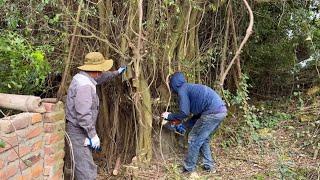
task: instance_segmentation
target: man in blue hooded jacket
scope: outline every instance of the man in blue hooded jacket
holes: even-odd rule
[[[166,112],[162,113],[162,117],[168,121],[177,119],[182,120],[186,118],[191,114],[193,115],[193,120],[196,116],[197,119],[190,132],[188,138],[188,152],[185,158],[184,163],[184,167],[183,172],[191,172],[195,170],[195,169],[199,154],[201,153],[203,157],[203,169],[207,171],[212,171],[216,168],[211,154],[210,143],[210,136],[219,126],[222,120],[226,117],[227,113],[227,109],[223,100],[214,90],[207,86],[199,84],[195,84],[187,83],[184,76],[182,72],[176,72],[171,76],[170,81],[170,87],[174,93],[178,94],[179,100],[179,106],[180,112],[174,113]]]

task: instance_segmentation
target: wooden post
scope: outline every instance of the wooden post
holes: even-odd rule
[[[39,97],[34,96],[22,95],[6,94],[0,93],[0,107],[2,108],[18,110],[26,112],[34,112],[41,113],[45,112],[45,108],[44,107],[41,103],[41,98]]]

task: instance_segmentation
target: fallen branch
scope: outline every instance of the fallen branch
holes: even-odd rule
[[[113,175],[116,176],[118,175],[120,167],[120,157],[118,157],[116,161],[116,163],[113,171]]]

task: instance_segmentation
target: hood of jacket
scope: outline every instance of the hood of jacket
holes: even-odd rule
[[[177,93],[179,88],[185,83],[186,83],[185,77],[184,77],[183,73],[179,72],[175,72],[177,73],[174,73],[170,79],[170,86],[172,90],[176,93]]]

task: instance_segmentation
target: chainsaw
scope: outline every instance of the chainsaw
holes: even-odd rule
[[[181,121],[181,120],[176,119],[174,120],[168,121],[164,120],[163,122],[163,126],[171,131],[172,131],[182,136],[184,136],[186,132],[186,128],[185,127]]]

